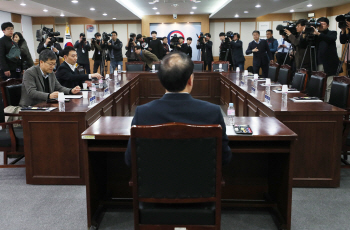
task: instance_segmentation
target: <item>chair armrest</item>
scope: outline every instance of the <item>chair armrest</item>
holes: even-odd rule
[[[17,116],[17,117],[21,115],[13,113],[12,113],[4,113],[5,116],[15,116],[13,117]]]

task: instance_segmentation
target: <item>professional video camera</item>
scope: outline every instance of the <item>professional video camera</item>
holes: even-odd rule
[[[36,31],[36,35],[37,41],[41,42],[46,41],[47,38],[50,38],[50,42],[49,42],[48,46],[52,46],[53,44],[57,42],[59,43],[63,43],[63,37],[56,37],[60,35],[60,32],[54,32],[52,28],[43,27],[42,29]]]
[[[170,44],[173,49],[176,50],[178,49],[178,45],[180,44],[179,41],[179,37],[177,37],[177,34],[173,34],[175,35],[171,36]]]
[[[349,13],[343,15],[339,15],[336,17],[336,21],[339,22],[339,28],[342,29],[347,27],[347,26],[346,22],[350,22],[350,12],[347,12]]]
[[[233,37],[233,32],[232,31],[228,31],[226,34],[225,39],[225,43],[228,44],[231,42],[230,39],[230,37],[232,41]]]
[[[306,24],[305,31],[303,32],[307,35],[310,35],[314,33],[314,28],[316,28],[322,25],[321,24],[321,23],[318,22],[314,19],[310,19]]]
[[[286,26],[282,25],[278,25],[276,28],[276,30],[278,30],[280,35],[282,35],[286,36],[286,33],[283,31],[286,29],[290,31],[293,35],[297,35],[296,25],[295,22],[289,21],[285,21],[283,22],[288,24]]]
[[[80,36],[83,36],[82,41],[83,42],[87,41],[86,40],[85,34],[83,33],[81,33]]]
[[[201,43],[204,43],[203,40],[204,39],[207,37],[203,35],[203,32],[200,32],[200,35],[196,34],[198,39],[197,41]]]
[[[109,41],[111,36],[113,35],[111,34],[109,34],[105,32],[103,32],[102,36],[102,40],[106,42],[108,42]]]

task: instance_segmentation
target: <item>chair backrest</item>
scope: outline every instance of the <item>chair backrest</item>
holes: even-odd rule
[[[0,123],[4,123],[5,121],[4,104],[3,95],[2,97],[3,93],[1,91],[0,96]]]
[[[303,91],[304,89],[305,82],[306,76],[304,73],[298,72],[300,73],[295,73],[294,77],[293,78],[292,85],[291,87],[300,91]]]
[[[270,81],[277,82],[278,78],[279,68],[280,70],[280,65],[279,65],[275,63],[274,64],[270,64],[269,68],[268,77],[269,78],[272,80]]]
[[[169,124],[150,126],[133,126],[131,129],[132,163],[132,173],[134,192],[134,199],[144,202],[155,202],[155,200],[160,199],[165,203],[185,203],[181,199],[189,200],[190,199],[194,202],[214,202],[219,201],[221,190],[221,140],[222,131],[220,125],[192,125],[177,123],[169,123]]]
[[[199,72],[204,71],[204,61],[193,61],[194,65],[194,71]]]
[[[11,78],[7,80],[0,83],[0,87],[2,94],[4,108],[10,105],[14,106],[18,106],[21,97],[22,79],[17,79]]]
[[[159,70],[159,67],[161,62],[159,61],[157,62],[153,62],[152,65],[155,65],[155,70]]]
[[[280,69],[279,68],[278,78],[278,82],[283,85],[289,85],[290,79],[291,70],[291,66],[287,65],[282,65]]]
[[[126,67],[126,71],[131,72],[145,71],[145,63],[143,62],[127,62],[125,63]]]
[[[340,108],[346,109],[350,108],[350,91],[349,93],[350,87],[350,79],[346,77],[342,76],[338,76],[340,77],[334,77],[331,89],[331,92],[329,100],[329,104],[336,106]]]
[[[310,96],[317,97],[321,99],[323,98],[325,94],[326,82],[326,74],[323,72],[312,72],[309,83],[308,82],[307,89],[307,94]]]
[[[212,62],[212,71],[218,71],[219,69],[219,65],[222,64],[222,68],[226,73],[229,69],[229,61],[214,61],[216,62]]]

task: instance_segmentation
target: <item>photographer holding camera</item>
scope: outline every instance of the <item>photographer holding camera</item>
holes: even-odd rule
[[[226,39],[226,34],[223,32],[222,31],[219,35],[219,40],[220,38],[221,42],[219,49],[220,49],[219,58],[220,61],[227,61],[231,60],[230,63],[231,65],[232,59],[230,48],[230,43],[231,41],[228,36]],[[227,54],[227,58],[226,56]]]
[[[123,58],[122,51],[123,45],[121,41],[117,38],[118,35],[116,31],[112,31],[111,34],[112,34],[112,38],[107,44],[110,56],[110,74],[113,74],[115,69],[120,65],[122,70],[123,68]]]
[[[147,49],[148,51],[149,43],[149,38],[147,38],[144,36],[141,35],[143,34],[138,34],[136,37],[136,41],[137,41],[135,46],[137,45],[141,47],[141,49]]]
[[[181,46],[181,52],[182,52],[189,56],[191,60],[192,58],[192,46],[191,48],[192,38],[190,37],[187,38],[187,43],[183,43]]]
[[[129,42],[126,44],[125,49],[128,51],[125,54],[127,58],[127,61],[130,62],[137,61],[137,58],[135,52],[135,47],[138,45],[134,42],[137,40],[137,37],[135,33],[131,33],[130,35]],[[138,37],[140,35],[139,33]],[[141,36],[142,38],[142,35]]]
[[[162,41],[163,49],[163,54],[162,58],[168,54],[169,54],[170,50],[170,46],[169,46],[167,37],[163,37]]]
[[[40,54],[43,50],[48,49],[52,50],[56,55],[57,56],[56,61],[56,65],[54,68],[54,72],[57,70],[60,65],[60,62],[59,57],[63,57],[63,52],[62,48],[60,44],[56,42],[53,42],[54,38],[55,37],[51,35],[53,34],[49,34],[49,36],[44,40],[40,42],[37,48],[37,53]],[[59,33],[58,34],[59,36]]]
[[[93,71],[95,74],[100,66],[101,72],[102,76],[104,72],[104,63],[102,63],[102,56],[106,55],[105,54],[104,47],[105,49],[105,44],[103,40],[101,40],[101,35],[98,31],[94,36],[96,38],[91,39],[91,50],[94,51],[93,57],[92,60],[94,60],[94,64]]]
[[[340,42],[341,44],[345,44],[347,45],[350,40],[350,21],[346,21],[346,27],[342,27],[341,29],[340,36]],[[345,58],[345,60],[347,64],[347,75],[350,76],[350,48],[348,45],[347,50],[347,52]],[[348,33],[345,32],[348,31]]]
[[[196,44],[197,49],[200,49],[202,53],[201,56],[201,60],[204,61],[204,69],[205,71],[208,65],[208,70],[212,71],[211,70],[213,58],[212,49],[213,44],[212,41],[210,41],[211,36],[210,33],[206,33],[203,38],[202,36],[203,35],[201,32],[201,35],[197,41],[197,46]]]
[[[240,39],[240,34],[238,33],[234,33],[233,35],[233,39],[230,43],[232,56],[232,59],[235,64],[235,66],[240,68],[240,72],[244,70],[244,66],[245,60],[243,52],[243,43]]]
[[[78,59],[77,61],[78,65],[83,67],[86,72],[86,74],[90,74],[90,67],[89,56],[89,52],[91,49],[91,47],[88,41],[87,41],[84,33],[80,33],[80,37],[79,40],[77,40],[74,46],[74,47],[77,51]]]

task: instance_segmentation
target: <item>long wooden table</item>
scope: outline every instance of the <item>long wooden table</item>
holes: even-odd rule
[[[105,98],[97,98],[97,105],[92,108],[88,108],[88,99],[74,99],[67,103],[65,112],[54,111],[50,112],[19,112],[23,118],[24,138],[26,158],[27,184],[85,184],[84,167],[84,150],[83,142],[80,138],[80,134],[89,127],[102,116],[129,116],[136,106],[162,97],[165,91],[158,79],[156,74],[148,72],[122,73],[119,89],[115,84],[116,80],[109,81],[111,95]],[[265,88],[258,86],[258,97],[250,95],[250,87],[241,87],[235,73],[197,72],[194,75],[194,86],[192,94],[195,98],[226,106],[230,102],[234,102],[238,116],[276,117],[296,133],[299,137],[296,143],[296,153],[293,180],[293,186],[312,187],[338,187],[340,183],[340,154],[342,123],[343,115],[346,111],[324,103],[294,103],[289,101],[285,107],[282,106],[280,94],[271,93],[271,99],[272,107],[268,107],[262,103]],[[56,104],[49,104],[43,103],[38,106],[59,106]],[[289,96],[296,96],[304,94],[293,94]]]
[[[290,229],[291,223],[292,173],[294,150],[294,145],[297,135],[275,118],[241,117],[235,117],[235,124],[249,124],[253,131],[253,135],[235,135],[232,125],[226,127],[230,145],[233,155],[231,163],[223,167],[223,177],[226,183],[222,190],[223,206],[240,207],[270,208],[276,215],[279,229]],[[100,217],[106,208],[112,205],[127,203],[131,204],[132,190],[127,183],[131,177],[131,169],[124,164],[124,155],[129,137],[132,117],[102,117],[82,134],[84,142],[86,179],[88,227],[92,225],[98,227]]]

